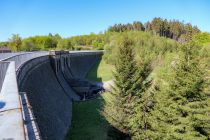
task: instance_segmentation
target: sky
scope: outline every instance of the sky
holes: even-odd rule
[[[0,0],[0,41],[6,41],[10,38],[12,34],[18,34],[24,38],[36,35],[45,35],[58,33],[63,37],[67,37],[92,33],[98,33],[106,30],[110,26],[116,23],[126,23],[136,21],[142,21],[143,23],[151,20],[155,17],[159,17],[169,19],[177,19],[186,23],[190,22],[191,24],[199,26],[197,27],[203,31],[210,32],[210,0]]]

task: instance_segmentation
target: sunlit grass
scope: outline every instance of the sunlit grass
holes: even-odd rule
[[[103,97],[99,97],[99,98],[92,100],[84,102],[74,102],[73,105],[73,116],[72,123],[71,127],[69,131],[70,133],[67,135],[66,140],[106,140],[107,138],[108,124],[100,112],[101,112],[103,100]]]
[[[106,63],[103,58],[97,62],[89,72],[90,73],[88,73],[86,78],[89,80],[99,82],[103,81],[101,82],[107,81],[113,79],[113,74],[114,66]]]
[[[95,99],[83,102],[74,102],[73,105],[73,115],[71,127],[68,134],[66,138],[66,140],[106,140],[107,138],[107,133],[109,125],[101,113],[105,96],[107,96],[108,95],[104,94],[96,99]],[[106,62],[102,59],[98,61],[97,62],[89,72],[86,78],[89,80],[98,82],[111,80],[113,78],[112,75],[113,66],[105,63]]]

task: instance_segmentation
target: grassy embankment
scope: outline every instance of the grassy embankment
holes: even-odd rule
[[[74,102],[73,105],[73,116],[72,123],[71,127],[69,131],[70,133],[67,135],[66,140],[106,140],[107,138],[107,133],[109,125],[105,118],[101,115],[100,111],[102,107],[104,99],[103,98],[104,94],[102,96],[96,99],[84,102]],[[96,81],[98,82],[110,80],[112,79],[112,74],[113,66],[106,64],[103,59],[102,60],[97,62],[87,75],[87,79],[92,81]]]

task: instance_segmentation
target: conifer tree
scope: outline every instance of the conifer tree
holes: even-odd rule
[[[119,44],[118,55],[116,59],[114,77],[114,81],[115,85],[109,99],[105,102],[103,113],[106,118],[110,124],[121,132],[125,134],[130,136],[130,130],[129,121],[133,114],[133,110],[134,102],[132,102],[135,96],[139,91],[141,87],[140,82],[141,84],[141,77],[139,72],[137,66],[135,59],[134,51],[132,47],[132,42],[127,36],[123,36],[121,39]]]
[[[155,98],[156,102],[155,106],[150,113],[152,123],[150,123],[151,131],[149,139],[164,139],[169,140],[173,139],[178,140],[190,140],[194,139],[199,140],[205,140],[210,139],[210,116],[209,118],[210,110],[210,102],[209,98],[205,92],[206,83],[205,74],[205,68],[201,69],[201,64],[199,61],[198,54],[195,47],[183,47],[182,54],[179,61],[176,65],[174,69],[173,74],[170,81],[168,81],[169,85],[169,90],[163,91],[158,93]]]
[[[176,105],[176,109],[177,113],[176,117],[178,122],[173,124],[174,128],[174,133],[172,136],[178,139],[210,139],[210,105],[209,98],[205,92],[205,89],[207,85],[206,72],[204,67],[202,69],[197,47],[192,46],[183,47],[183,54],[182,59],[176,67],[174,74],[173,81],[170,82],[170,86],[171,90],[169,96]]]
[[[135,102],[135,108],[134,106],[135,111],[134,115],[131,119],[130,126],[131,126],[132,134],[132,139],[136,140],[143,139],[141,140],[146,140],[151,138],[152,137],[150,136],[155,134],[152,129],[151,124],[155,122],[154,121],[151,114],[151,109],[152,111],[155,104],[155,101],[154,96],[157,92],[159,88],[155,82],[153,81],[147,81],[147,83],[148,84],[144,85],[144,90],[142,90],[142,91],[136,99]]]

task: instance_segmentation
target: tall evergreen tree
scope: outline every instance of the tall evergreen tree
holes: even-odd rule
[[[201,68],[201,63],[199,62],[198,51],[197,47],[192,46],[183,47],[183,55],[181,60],[177,66],[176,66],[174,74],[173,81],[170,82],[170,86],[171,90],[169,96],[176,105],[177,117],[178,123],[173,124],[174,126],[174,132],[173,136],[178,139],[210,139],[210,106],[209,99],[206,92],[205,94],[205,89],[207,85],[206,74],[205,68]]]
[[[134,104],[133,99],[140,89],[140,84],[141,78],[136,64],[134,52],[132,46],[132,42],[127,36],[123,36],[119,43],[118,56],[116,60],[115,66],[114,79],[115,86],[113,87],[113,91],[110,96],[110,99],[105,103],[103,113],[106,118],[111,125],[117,129],[125,134],[130,135],[130,131],[129,120],[133,114],[133,106]]]
[[[131,118],[129,124],[131,127],[132,135],[132,139],[137,139],[137,140],[141,139],[144,140],[148,139],[152,132],[151,127],[150,127],[153,122],[150,112],[153,108],[155,103],[154,96],[158,90],[158,86],[157,86],[156,82],[149,78],[148,77],[151,72],[151,68],[150,63],[146,63],[141,69],[141,78],[142,76],[141,83],[141,89],[136,97],[134,101],[135,101],[134,110],[134,114]]]
[[[202,69],[199,61],[198,54],[195,47],[183,47],[182,54],[179,61],[174,68],[173,76],[172,76],[170,81],[168,81],[169,85],[169,90],[163,91],[158,93],[155,98],[156,101],[154,109],[150,113],[152,122],[150,125],[152,132],[150,135],[149,139],[164,139],[169,140],[173,139],[178,140],[190,140],[194,139],[199,140],[205,140],[210,139],[210,116],[209,118],[210,110],[210,102],[209,98],[205,92],[206,83],[205,74],[205,69]]]

